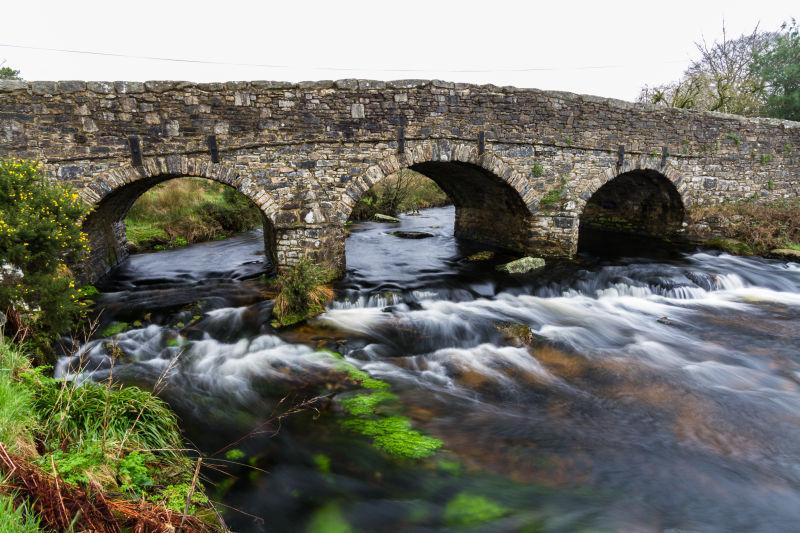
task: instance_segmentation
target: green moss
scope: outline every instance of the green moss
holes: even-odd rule
[[[541,177],[544,173],[544,168],[540,163],[536,162],[535,162],[532,167],[531,169],[531,173],[533,177]]]
[[[330,457],[322,453],[318,453],[313,455],[312,459],[317,470],[321,473],[325,475],[329,474],[331,470],[331,461]]]
[[[105,338],[112,337],[125,331],[131,326],[125,322],[114,322],[107,326],[98,333],[98,337]]]
[[[800,251],[800,243],[789,243],[785,246],[788,248],[793,250]]]
[[[177,336],[179,337],[174,337],[167,340],[166,345],[168,347],[177,347],[181,345],[182,344],[181,337]]]
[[[346,398],[340,401],[344,410],[350,414],[356,416],[365,416],[374,414],[377,407],[382,403],[392,401],[396,399],[395,395],[385,390],[364,394],[360,394]]]
[[[426,436],[419,432],[412,429],[410,419],[400,416],[392,416],[376,418],[353,418],[342,421],[343,427],[373,439],[373,445],[391,455],[403,458],[418,459],[431,456],[442,446],[442,442],[438,439]]]
[[[357,368],[351,364],[345,361],[341,361],[337,366],[338,369],[345,372],[351,380],[356,382],[366,389],[387,389],[391,387],[387,382],[373,378],[366,372]]]
[[[396,457],[417,459],[430,456],[442,446],[442,442],[412,429],[410,419],[400,416],[385,416],[378,413],[378,406],[396,400],[396,396],[387,390],[391,387],[387,382],[370,377],[367,373],[344,361],[339,361],[337,368],[345,372],[348,377],[365,388],[374,391],[369,393],[362,393],[342,399],[340,404],[351,417],[342,421],[342,427],[371,438],[374,446]]]
[[[453,476],[460,476],[462,472],[462,465],[457,461],[444,459],[437,462],[437,468],[441,471]]]
[[[246,454],[241,450],[237,448],[229,449],[225,454],[225,459],[232,461],[240,461],[246,457]]]
[[[720,238],[713,238],[704,242],[707,246],[721,250],[736,255],[744,255],[748,256],[754,253],[751,247],[746,243],[734,239]]]
[[[469,526],[488,522],[505,516],[508,512],[506,508],[482,496],[462,492],[449,501],[444,512],[444,517],[447,524],[451,526]]]
[[[770,154],[761,154],[759,160],[761,164],[766,164],[770,163],[773,159],[773,156]]]
[[[353,529],[345,519],[338,505],[333,503],[325,506],[315,512],[312,516],[306,529],[307,533],[352,533]]]

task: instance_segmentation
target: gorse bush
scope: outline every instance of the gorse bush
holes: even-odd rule
[[[325,285],[333,279],[333,272],[306,259],[301,259],[298,263],[279,275],[274,282],[279,287],[279,293],[274,302],[273,314],[278,325],[287,326],[323,312],[327,303],[332,298],[332,290]]]
[[[49,353],[52,342],[60,335],[71,329],[86,310],[87,304],[67,265],[80,261],[88,251],[88,239],[81,229],[81,224],[86,208],[76,193],[61,185],[50,182],[43,177],[36,162],[0,159],[0,310],[8,316],[7,333],[31,342],[43,355]]]

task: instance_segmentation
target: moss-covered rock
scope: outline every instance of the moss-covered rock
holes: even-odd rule
[[[704,242],[704,244],[709,247],[724,251],[725,252],[736,255],[744,255],[746,256],[753,255],[753,249],[746,243],[735,239],[725,238],[714,238]]]
[[[800,261],[800,249],[786,248],[781,248],[777,249],[770,250],[769,256],[781,259],[792,261]]]
[[[512,274],[522,274],[534,272],[545,267],[545,259],[534,257],[524,257],[499,266],[496,268],[500,271]]]

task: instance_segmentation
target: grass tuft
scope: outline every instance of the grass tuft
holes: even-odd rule
[[[38,518],[27,503],[15,506],[14,496],[0,494],[0,532],[5,533],[39,533],[42,529]]]
[[[279,292],[275,300],[273,309],[274,325],[278,327],[286,327],[322,313],[333,296],[333,291],[327,284],[333,279],[334,275],[332,271],[314,263],[307,259],[301,259],[298,263],[279,275],[274,282],[279,288]]]

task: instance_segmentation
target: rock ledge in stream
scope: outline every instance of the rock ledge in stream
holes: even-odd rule
[[[391,232],[391,236],[392,235],[399,238],[408,239],[422,239],[434,237],[431,233],[419,231],[401,231],[399,230]]]
[[[534,272],[544,268],[545,264],[545,259],[534,257],[524,257],[499,266],[498,265],[497,270],[512,274],[522,274]]]
[[[800,262],[800,250],[798,250],[787,248],[782,248],[778,249],[774,249],[770,251],[769,255],[776,258],[781,259]]]
[[[373,216],[374,221],[383,222],[397,223],[402,222],[398,218],[391,216],[383,214],[378,213]]]

